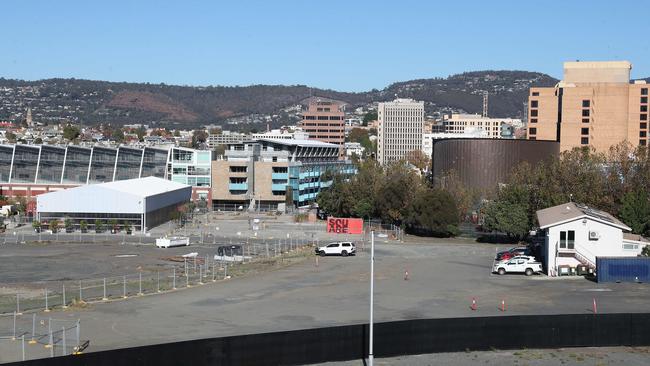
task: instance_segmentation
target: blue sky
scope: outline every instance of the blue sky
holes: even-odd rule
[[[545,72],[560,78],[564,60],[629,60],[634,64],[633,77],[650,77],[650,23],[647,19],[647,5],[639,1],[434,1],[307,1],[221,1],[38,1],[22,0],[3,2],[0,13],[0,77],[32,80],[53,77],[70,77],[103,80],[199,85],[301,84],[347,91],[360,91],[384,87],[391,82],[448,75],[467,71],[491,69],[513,69]]]

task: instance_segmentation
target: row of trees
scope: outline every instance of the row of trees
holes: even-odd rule
[[[457,234],[460,215],[454,197],[449,193],[439,188],[433,187],[428,180],[422,177],[415,171],[402,162],[383,167],[373,160],[369,160],[360,164],[358,174],[350,177],[335,174],[332,186],[319,194],[317,201],[320,207],[331,215],[339,217],[355,217],[367,219],[379,218],[383,222],[397,225],[415,233],[439,236],[452,236]]]
[[[47,227],[54,233],[58,232],[58,231],[61,226],[61,222],[58,220],[50,220]],[[113,233],[120,231],[120,225],[118,221],[114,219],[110,219],[107,224]],[[71,219],[67,218],[63,222],[63,226],[67,232],[72,232],[74,229],[74,225]],[[98,219],[94,221],[94,230],[99,233],[104,231],[104,222]],[[132,227],[131,223],[127,221],[123,221],[121,227],[125,232],[130,233],[132,232]],[[42,223],[36,220],[32,222],[32,227],[39,233],[42,229]],[[83,232],[87,232],[88,224],[86,220],[81,220],[79,224],[80,230]]]
[[[578,202],[611,213],[632,228],[633,233],[650,235],[650,155],[645,147],[634,148],[627,143],[613,146],[607,153],[597,153],[586,148],[579,148],[564,152],[558,157],[537,165],[522,164],[514,169],[509,181],[498,190],[491,201],[484,209],[484,228],[491,231],[498,231],[506,233],[513,237],[523,237],[533,227],[537,225],[535,211],[570,201]]]

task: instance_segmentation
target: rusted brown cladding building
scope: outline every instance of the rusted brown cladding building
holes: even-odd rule
[[[499,183],[504,183],[515,166],[525,161],[533,165],[560,154],[560,143],[555,141],[533,140],[477,138],[478,139],[449,139],[433,140],[432,171],[434,180],[439,179],[452,170],[457,173],[461,181],[467,188],[480,189],[492,189]]]

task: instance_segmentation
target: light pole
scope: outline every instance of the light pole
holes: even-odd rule
[[[371,231],[371,245],[370,268],[370,298],[369,321],[369,348],[368,365],[373,366],[373,353],[374,319],[374,315],[373,311],[374,305],[374,231]]]

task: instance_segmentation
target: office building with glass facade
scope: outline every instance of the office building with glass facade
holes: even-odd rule
[[[277,209],[279,204],[283,203],[299,207],[308,205],[315,201],[319,192],[332,184],[333,173],[356,174],[356,167],[348,160],[339,160],[339,145],[312,140],[293,140],[261,139],[229,145],[223,157],[212,162],[213,183],[212,188],[213,210],[241,210],[252,209],[265,211]]]
[[[193,187],[193,199],[201,199],[210,200],[211,173],[211,151],[206,151],[176,147],[165,149],[147,147],[143,148],[125,147],[111,148],[98,146],[92,147],[40,145],[0,145],[0,195],[33,197],[46,192],[55,191],[81,185],[111,182],[137,178],[156,177],[188,185]]]

